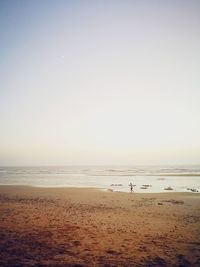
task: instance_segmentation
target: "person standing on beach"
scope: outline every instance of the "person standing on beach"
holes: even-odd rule
[[[133,185],[130,181],[129,187],[130,185],[131,194],[133,191]]]

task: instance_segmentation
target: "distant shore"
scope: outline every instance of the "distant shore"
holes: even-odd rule
[[[115,265],[120,266],[200,266],[200,257],[199,253],[200,245],[200,193],[184,193],[136,193],[108,192],[89,188],[49,188],[18,186],[0,186],[0,266],[32,266],[36,265],[47,266],[72,266],[78,264],[82,266],[111,266]]]
[[[0,167],[0,185],[7,185],[45,187],[56,187],[63,188],[61,187],[92,188],[99,188],[103,190],[126,192],[130,192],[130,183],[132,183],[134,193],[151,193],[174,192],[191,192],[195,193],[200,192],[200,166],[158,166],[139,166],[105,166],[46,166],[19,167]]]

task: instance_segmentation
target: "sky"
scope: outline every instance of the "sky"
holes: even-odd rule
[[[0,0],[0,165],[112,165],[200,164],[200,5],[200,0],[170,0],[166,1],[154,0],[103,0],[99,1],[25,0]]]

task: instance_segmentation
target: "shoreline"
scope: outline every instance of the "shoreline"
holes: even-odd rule
[[[198,193],[176,193],[172,192],[160,193],[131,193],[102,191],[95,188],[48,188],[21,186],[0,186],[0,266],[77,266],[115,266],[200,266],[200,198]]]
[[[53,189],[57,190],[61,189],[62,190],[71,190],[69,189],[78,190],[96,190],[101,192],[110,193],[122,193],[124,194],[147,195],[145,194],[149,195],[170,194],[168,195],[174,194],[188,195],[193,195],[200,196],[200,192],[192,192],[188,190],[189,191],[180,191],[170,190],[166,190],[162,192],[150,192],[146,191],[142,192],[134,192],[134,189],[132,193],[129,191],[123,191],[113,190],[109,188],[104,188],[98,187],[92,186],[94,187],[82,186],[44,186],[20,185],[8,184],[10,185],[0,184],[0,194],[1,192],[1,188],[24,188],[29,188],[47,189]]]

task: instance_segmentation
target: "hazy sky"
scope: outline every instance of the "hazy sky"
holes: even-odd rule
[[[200,1],[150,0],[76,1],[46,0],[2,1],[0,3],[0,165],[95,164],[200,164]]]

